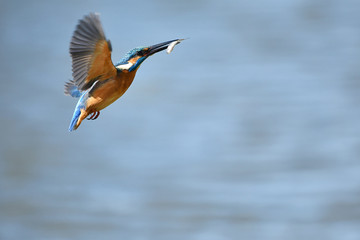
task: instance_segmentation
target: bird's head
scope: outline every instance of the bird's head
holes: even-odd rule
[[[150,56],[156,53],[164,50],[168,48],[171,43],[176,42],[175,44],[177,44],[183,39],[177,39],[169,41],[168,41],[154,45],[147,47],[138,47],[133,49],[129,51],[126,55],[115,67],[119,70],[126,70],[130,72],[136,70],[140,66],[142,62]]]

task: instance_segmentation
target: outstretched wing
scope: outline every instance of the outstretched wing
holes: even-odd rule
[[[94,82],[98,80],[101,81],[116,75],[116,69],[111,60],[111,54],[112,48],[109,40],[106,40],[104,32],[101,25],[99,15],[95,13],[91,13],[80,20],[73,34],[70,46],[70,52],[72,59],[73,81],[78,88],[83,91],[91,87]]]

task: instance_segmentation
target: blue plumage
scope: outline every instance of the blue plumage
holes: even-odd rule
[[[139,52],[140,51],[146,47],[137,47],[131,50],[116,64],[114,65],[116,66],[120,65],[125,64],[132,58],[136,56]]]
[[[71,80],[65,84],[65,94],[79,99],[75,108],[69,127],[69,131],[76,130],[84,119],[93,120],[97,119],[101,110],[105,108],[111,104],[124,94],[130,86],[140,65],[150,56],[166,49],[169,54],[176,44],[180,43],[184,39],[176,39],[145,47],[138,47],[131,50],[114,66],[111,57],[112,48],[109,40],[106,39],[100,20],[99,15],[95,13],[91,13],[80,20],[73,34],[70,44],[70,52],[72,59],[73,80]]]
[[[70,95],[73,97],[78,98],[81,96],[81,92],[79,90],[76,86],[73,86],[70,91]]]
[[[130,72],[137,69],[140,65],[146,58],[147,57],[143,57],[139,58],[133,66],[129,68],[129,72]]]
[[[82,94],[80,90],[79,91],[78,86],[75,85],[74,81],[70,80],[69,82],[66,82],[65,87],[65,94],[68,95],[73,96],[71,97],[79,98]]]
[[[72,119],[70,124],[69,129],[70,132],[74,130],[75,130],[75,126],[78,120],[81,113],[81,109],[83,109],[85,108],[86,98],[87,100],[88,90],[81,95],[81,96],[75,108]]]
[[[74,111],[73,116],[70,123],[69,129],[70,133],[71,131],[76,130],[77,126],[76,125],[78,120],[81,113],[81,109],[85,109],[86,107],[86,102],[89,96],[89,93],[99,81],[96,81],[89,89],[83,92],[80,92],[76,87],[76,90],[74,90],[75,94],[73,95],[78,96],[78,93],[80,98],[81,99],[79,99]],[[72,95],[71,95],[71,96],[75,97]]]
[[[72,118],[71,121],[69,128],[69,132],[74,131],[72,130],[76,130],[74,128],[78,120],[81,113],[81,110],[79,108],[75,108],[75,110]]]

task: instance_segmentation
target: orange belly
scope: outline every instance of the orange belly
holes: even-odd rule
[[[105,108],[111,104],[123,95],[127,90],[131,84],[135,76],[136,70],[132,72],[119,72],[115,78],[107,80],[104,84],[93,90],[91,95],[86,102],[86,112],[90,113],[101,110]]]

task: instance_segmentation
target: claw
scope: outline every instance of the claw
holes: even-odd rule
[[[93,112],[91,116],[86,119],[89,120],[93,120],[94,115],[95,117],[96,112]]]
[[[97,111],[96,114],[92,119],[93,120],[97,119],[100,114],[100,111]]]
[[[100,112],[98,111],[94,112],[93,112],[90,117],[87,118],[87,120],[93,120],[97,119],[100,114]]]

